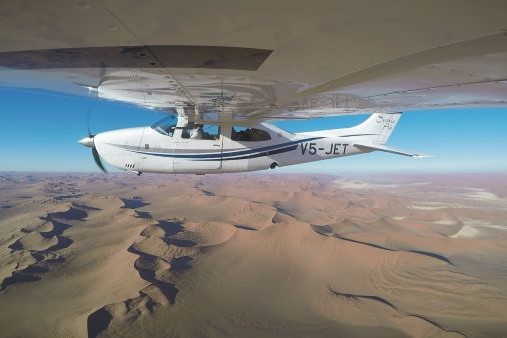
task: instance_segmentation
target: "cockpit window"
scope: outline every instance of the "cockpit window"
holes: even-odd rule
[[[270,135],[267,131],[255,128],[248,128],[240,126],[235,126],[232,128],[231,139],[235,141],[252,142],[266,141],[271,139]]]
[[[175,117],[174,116],[170,116],[170,117],[165,118],[157,122],[151,126],[152,129],[163,135],[169,136],[173,137],[174,131],[176,127],[177,121]]]
[[[182,131],[182,135],[181,135],[183,139],[206,140],[218,140],[220,137],[220,130],[219,126],[215,125],[205,125],[193,123],[189,123]]]

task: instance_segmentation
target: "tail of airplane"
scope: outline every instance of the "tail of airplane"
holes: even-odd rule
[[[374,113],[364,122],[352,128],[341,129],[337,129],[335,136],[349,137],[374,144],[380,144],[382,145],[386,143],[400,118],[402,113]]]
[[[340,137],[349,139],[354,146],[368,152],[371,151],[381,151],[401,155],[421,158],[430,156],[401,150],[386,146],[385,145],[398,122],[402,113],[373,113],[367,120],[356,126],[350,128],[326,130],[317,132],[303,133],[306,135],[315,135],[329,137]]]
[[[421,158],[429,157],[429,156],[413,152],[406,151],[386,146],[385,145],[400,118],[402,113],[374,113],[364,122],[354,127],[340,130],[340,134],[336,134],[335,136],[348,137],[354,139],[354,146],[355,146],[366,151],[381,151],[405,156]]]
[[[303,133],[306,135],[315,135],[329,137],[342,137],[349,138],[352,140],[372,144],[378,144],[383,145],[386,143],[395,127],[402,113],[373,113],[367,120],[356,126],[349,128],[327,130]]]

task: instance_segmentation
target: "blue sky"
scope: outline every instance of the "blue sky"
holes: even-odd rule
[[[86,135],[86,111],[90,110],[90,123],[93,133],[127,127],[149,125],[163,117],[162,113],[143,109],[125,104],[98,100],[90,97],[77,97],[32,90],[5,89],[0,89],[0,99],[2,110],[0,126],[0,171],[97,171],[89,149],[79,145],[76,141]],[[416,112],[408,112],[403,115],[387,144],[401,149],[414,150],[435,156],[427,159],[413,159],[385,153],[374,153],[318,162],[278,169],[287,172],[321,172],[338,174],[357,172],[507,172],[507,159],[505,148],[507,144],[507,114],[504,108],[493,108],[483,109],[464,109],[430,110]],[[362,122],[367,116],[351,116],[301,121],[284,121],[276,123],[281,127],[293,132],[346,127]]]

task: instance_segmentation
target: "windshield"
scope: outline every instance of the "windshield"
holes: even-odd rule
[[[169,116],[157,122],[151,126],[151,128],[161,134],[168,136],[173,136],[174,131],[177,123],[177,120],[175,116]]]

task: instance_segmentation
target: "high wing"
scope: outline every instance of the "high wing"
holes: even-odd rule
[[[404,111],[431,108],[475,106],[506,106],[507,99],[507,3],[503,1],[448,0],[407,1],[403,0],[311,1],[211,1],[197,0],[187,1],[83,0],[50,0],[43,3],[37,0],[3,1],[0,5],[0,86],[6,88],[36,88],[77,95],[95,95],[100,98],[125,102],[148,108],[187,115],[190,120],[248,122],[268,119],[292,119],[372,112]]]

